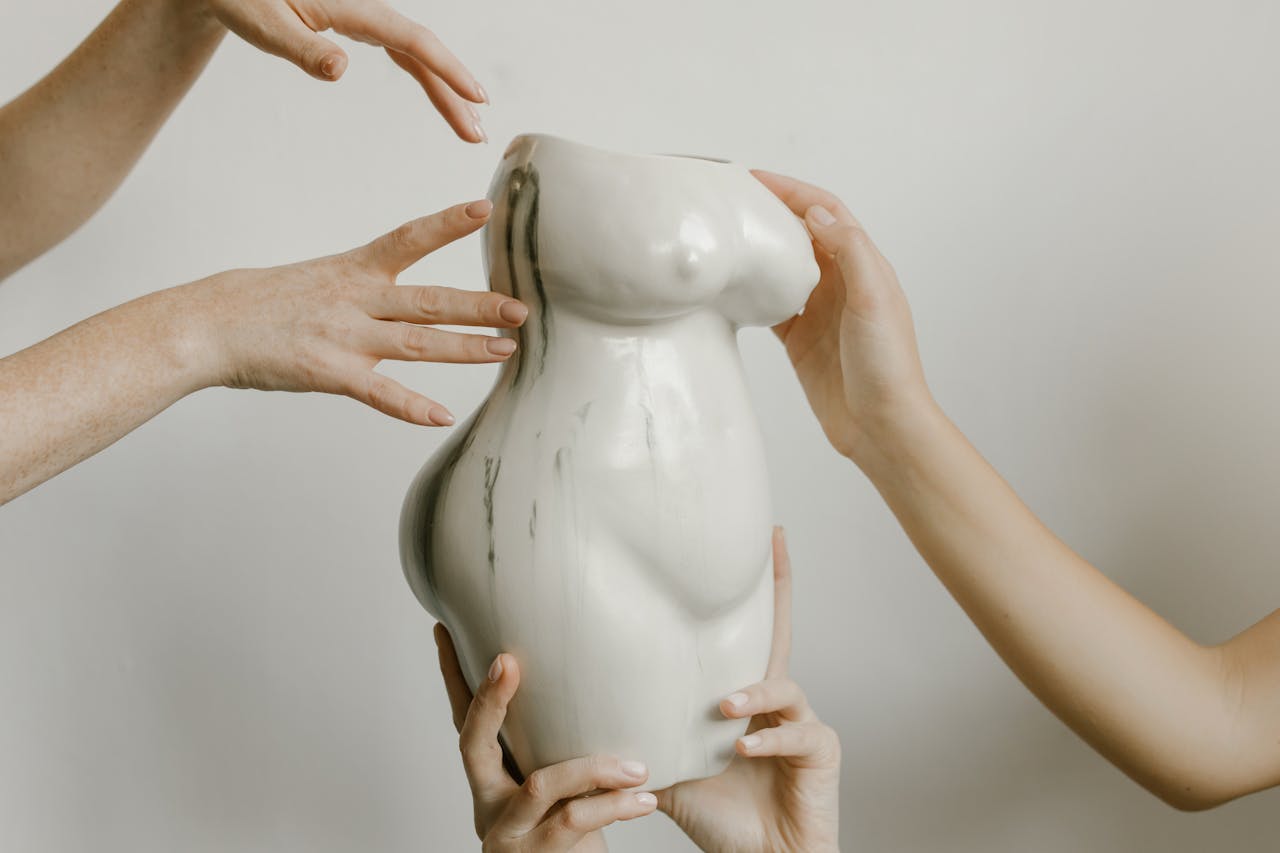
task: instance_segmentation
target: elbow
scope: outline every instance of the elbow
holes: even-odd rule
[[[1240,796],[1239,794],[1226,794],[1214,791],[1198,790],[1193,785],[1185,786],[1146,786],[1149,791],[1164,803],[1177,811],[1188,813],[1208,811],[1224,804]]]
[[[1182,812],[1201,812],[1211,810],[1248,794],[1270,787],[1271,783],[1262,780],[1255,774],[1243,772],[1240,766],[1218,766],[1211,767],[1197,766],[1193,772],[1175,773],[1138,780],[1148,791],[1172,808]]]

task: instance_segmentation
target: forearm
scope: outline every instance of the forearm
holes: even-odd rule
[[[114,192],[205,66],[226,31],[197,0],[123,0],[91,35],[53,71],[0,111],[0,278],[5,277],[63,239],[90,217]]]
[[[4,435],[0,451],[0,503],[6,502],[108,446],[189,392],[208,384],[207,366],[190,328],[183,300],[190,291],[184,287],[152,294],[97,315],[31,347],[0,360],[0,426]]]
[[[1070,550],[1043,525],[940,411],[931,407],[899,420],[860,462],[928,564],[1013,671],[1062,720],[1127,774],[1176,806],[1194,808],[1214,804],[1268,784],[1267,754],[1236,725],[1240,706],[1221,649],[1198,646]]]

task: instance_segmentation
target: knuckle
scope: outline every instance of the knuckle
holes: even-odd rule
[[[489,293],[482,295],[474,301],[473,309],[476,319],[483,322],[492,322],[497,323],[503,321],[499,310],[506,298],[498,294]]]
[[[460,731],[459,747],[462,752],[466,753],[477,740],[476,731],[478,725],[477,721],[481,711],[477,702],[473,701],[465,714]]]
[[[427,355],[430,347],[428,331],[415,326],[404,324],[398,333],[400,338],[400,349],[406,354],[415,358],[421,358]]]
[[[807,705],[807,697],[803,689],[793,680],[789,678],[784,678],[779,686],[782,693],[790,704],[803,707]]]
[[[496,743],[491,741],[484,743],[476,742],[472,740],[464,740],[459,743],[459,748],[463,763],[465,768],[473,768],[481,764],[499,750]]]
[[[549,798],[551,781],[548,772],[544,769],[539,769],[532,772],[527,778],[523,787],[527,796],[534,801],[542,801]]]
[[[820,722],[813,722],[812,728],[814,748],[812,752],[820,759],[839,764],[841,753],[841,747],[838,735],[832,727]]]
[[[414,52],[420,55],[428,55],[434,53],[441,41],[432,30],[424,26],[418,26],[413,35],[410,42],[410,46]]]
[[[390,405],[392,397],[392,389],[390,384],[386,379],[375,373],[371,375],[367,385],[366,394],[368,402],[376,408],[385,410]]]
[[[419,224],[417,220],[403,224],[392,231],[388,236],[388,241],[394,251],[401,252],[412,251],[418,243],[419,237]]]
[[[470,220],[465,211],[466,204],[460,204],[443,211],[440,217],[441,228],[447,234],[452,236],[465,231],[468,227]]]
[[[418,290],[414,300],[416,312],[425,320],[434,321],[440,317],[444,302],[440,288],[426,286]]]
[[[617,773],[619,769],[619,760],[610,756],[595,754],[588,757],[585,762],[585,769],[590,779],[597,785],[602,785],[611,780]]]
[[[565,803],[560,813],[559,819],[563,828],[570,832],[583,832],[589,828],[590,806],[587,800],[575,799]]]
[[[331,52],[326,45],[309,43],[296,49],[296,55],[299,61],[305,65],[311,72],[318,72],[322,71],[323,62]]]
[[[859,251],[866,247],[870,241],[869,235],[860,225],[854,224],[846,224],[840,227],[839,234],[839,240],[841,245],[849,248],[850,250]]]

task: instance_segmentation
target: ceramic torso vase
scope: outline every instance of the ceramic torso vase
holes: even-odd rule
[[[811,246],[802,224],[741,165],[692,158],[614,154],[546,135],[518,136],[505,153],[488,195],[495,207],[483,238],[490,288],[520,298],[531,310],[490,396],[425,465],[409,489],[401,520],[401,555],[408,580],[422,604],[451,630],[467,680],[474,689],[499,651],[512,653],[521,667],[521,682],[502,735],[522,772],[581,755],[603,752],[648,763],[650,790],[723,770],[745,723],[723,719],[716,707],[725,694],[762,678],[770,650],[772,616],[771,509],[762,442],[749,401],[736,341],[738,326],[774,324],[798,312],[819,277]]]

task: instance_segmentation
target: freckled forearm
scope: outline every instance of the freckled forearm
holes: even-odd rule
[[[24,265],[73,232],[111,196],[203,69],[225,32],[198,0],[123,0],[91,35],[53,71],[0,110],[0,279]]]
[[[0,425],[4,434],[0,450],[0,503],[10,500],[114,442],[188,393],[211,384],[210,363],[188,306],[190,291],[186,286],[152,294],[93,317],[0,361]]]

